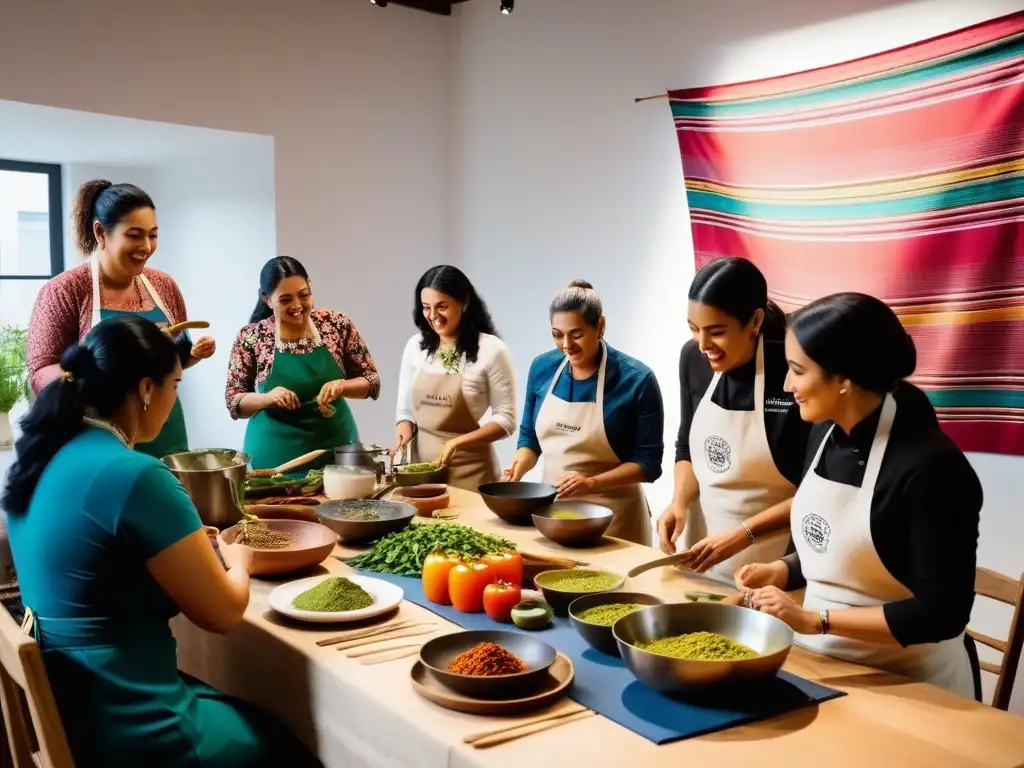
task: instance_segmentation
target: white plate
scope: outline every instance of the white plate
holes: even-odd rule
[[[382,580],[368,577],[352,575],[346,576],[349,580],[363,588],[374,597],[374,603],[366,608],[352,611],[329,612],[306,611],[293,608],[292,601],[301,593],[334,576],[333,574],[306,578],[281,585],[271,591],[268,598],[270,607],[277,612],[294,619],[307,622],[328,623],[351,622],[373,617],[387,612],[395,608],[402,602],[404,595],[402,588]]]

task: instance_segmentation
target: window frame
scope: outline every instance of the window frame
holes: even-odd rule
[[[37,275],[9,275],[0,273],[0,280],[49,280],[64,271],[63,212],[62,167],[58,164],[11,160],[0,157],[0,171],[8,171],[45,174],[48,178],[48,202],[50,257],[50,273]]]

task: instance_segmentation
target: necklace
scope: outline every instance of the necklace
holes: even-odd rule
[[[116,437],[126,446],[130,448],[133,447],[134,442],[128,438],[124,431],[120,429],[117,425],[107,421],[84,416],[83,422],[91,426],[107,431]]]
[[[321,345],[315,339],[308,337],[292,340],[286,340],[282,339],[278,341],[277,348],[280,351],[289,352],[295,354],[299,354],[316,348]]]
[[[120,304],[120,307],[126,309],[143,309],[145,304],[137,277],[132,277],[131,286],[134,290],[136,305],[133,306],[121,296],[121,301],[115,300],[110,301],[111,304]],[[109,299],[109,288],[106,284],[101,270],[99,276],[99,280],[101,289],[107,289]],[[109,307],[113,309],[118,307]]]
[[[453,374],[458,374],[461,357],[461,353],[457,344],[446,349],[441,347],[437,353],[443,369],[446,373]]]

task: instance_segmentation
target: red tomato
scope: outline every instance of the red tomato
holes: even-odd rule
[[[497,581],[486,586],[483,595],[483,605],[487,616],[496,621],[508,623],[511,619],[511,610],[521,601],[521,589],[518,585],[514,585],[504,581]]]
[[[514,585],[521,586],[523,581],[523,562],[521,554],[510,550],[489,554],[483,559],[491,566],[496,578]]]
[[[449,592],[449,574],[452,569],[461,562],[457,555],[449,555],[442,550],[438,550],[428,555],[424,561],[422,576],[422,583],[424,594],[427,600],[435,603],[447,605],[451,603]]]
[[[480,561],[460,562],[450,570],[449,577],[449,592],[451,603],[455,609],[461,612],[481,612],[483,608],[483,593],[486,586],[495,580],[493,571],[487,563]]]

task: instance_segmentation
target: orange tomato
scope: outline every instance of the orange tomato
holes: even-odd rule
[[[424,594],[427,600],[439,604],[447,605],[451,604],[449,593],[449,572],[462,561],[457,555],[449,555],[443,550],[437,550],[428,555],[424,561],[422,576],[422,583]]]
[[[511,584],[521,586],[523,581],[523,561],[520,553],[510,550],[489,554],[484,559],[492,568],[497,579],[505,581]]]
[[[511,584],[505,581],[497,581],[486,586],[483,595],[483,605],[487,616],[496,621],[503,622],[510,622],[512,609],[521,601],[521,588],[517,585]]]
[[[487,563],[480,561],[459,562],[449,573],[449,592],[451,603],[455,609],[461,612],[481,612],[483,608],[483,595],[485,588],[496,579],[492,569]]]

